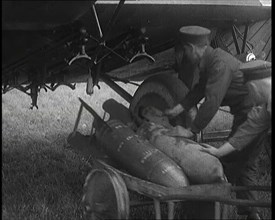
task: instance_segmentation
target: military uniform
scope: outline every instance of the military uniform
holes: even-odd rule
[[[243,73],[239,70],[241,62],[231,55],[219,48],[214,49],[208,45],[199,65],[200,75],[199,82],[189,93],[181,103],[185,110],[187,111],[192,107],[199,103],[200,100],[205,99],[199,109],[196,117],[191,127],[191,130],[196,133],[205,128],[216,114],[220,106],[230,106],[230,111],[234,117],[231,133],[229,137],[232,137],[236,131],[238,127],[246,121],[248,112],[252,109],[252,104],[249,99],[248,90],[244,83]],[[241,151],[237,151],[221,159],[226,175],[231,183],[235,183],[238,185],[255,185],[256,162],[255,161],[262,148],[262,134],[257,134],[254,140],[253,146],[250,146]],[[236,194],[237,198],[256,200],[257,196],[256,192],[245,191]],[[257,208],[242,207],[238,207],[238,214],[243,215],[253,212],[257,212]],[[244,139],[245,132],[243,132],[240,139]],[[243,130],[247,129],[244,125]]]
[[[230,111],[234,117],[230,135],[228,140],[237,150],[221,158],[224,168],[225,173],[231,183],[242,186],[255,185],[256,163],[256,159],[263,147],[263,142],[265,138],[266,130],[270,123],[270,119],[268,114],[269,104],[254,107],[247,88],[244,84],[247,76],[251,80],[261,77],[265,77],[271,74],[271,64],[264,61],[259,69],[258,61],[247,64],[242,63],[230,54],[218,48],[214,50],[209,44],[209,40],[210,30],[202,27],[194,26],[185,26],[180,29],[180,45],[183,50],[182,54],[175,50],[178,64],[190,66],[190,63],[195,64],[199,61],[199,65],[193,68],[187,68],[192,71],[199,69],[199,81],[180,103],[185,111],[189,111],[194,106],[200,102],[204,97],[205,99],[201,105],[195,118],[191,125],[191,129],[195,134],[205,128],[216,114],[220,106],[230,106]],[[257,218],[257,208],[242,206],[238,208],[238,214],[243,215],[253,216]],[[242,199],[257,200],[257,195],[255,191],[244,191],[236,193],[236,197]],[[185,69],[179,65],[179,77],[185,75],[180,71]],[[188,45],[192,47],[192,53],[189,49]],[[202,52],[207,45],[207,47],[203,53]],[[177,54],[183,56],[181,58]],[[188,65],[188,58],[190,62]]]
[[[195,119],[192,126],[192,131],[198,132],[206,127],[217,112],[220,106],[229,106],[230,110],[233,115],[240,114],[247,114],[251,106],[248,97],[248,91],[243,82],[243,74],[239,69],[241,62],[231,55],[219,48],[215,49],[209,46],[208,46],[199,65],[200,75],[199,83],[192,89],[181,103],[185,110],[187,110],[199,103],[199,101],[205,98],[205,100],[201,106]]]

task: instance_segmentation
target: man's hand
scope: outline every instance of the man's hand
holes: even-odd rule
[[[217,148],[216,148],[204,143],[201,143],[202,146],[206,148],[202,148],[201,151],[204,152],[208,153],[219,158],[227,155],[235,151],[236,150],[229,142],[225,142],[221,147]]]
[[[219,157],[219,151],[218,149],[214,147],[204,143],[199,143],[204,147],[200,149],[200,151],[210,154],[216,157]]]
[[[194,134],[192,131],[181,126],[177,126],[175,127],[174,127],[163,133],[164,134],[168,136],[178,137],[181,136],[179,137],[191,138],[195,135]]]
[[[186,127],[191,127],[193,122],[195,119],[198,112],[198,111],[197,107],[193,107],[187,112],[186,113]]]
[[[184,109],[182,105],[180,104],[179,104],[174,107],[170,109],[166,109],[164,112],[165,115],[169,117],[175,117],[180,114],[180,113],[184,111]]]

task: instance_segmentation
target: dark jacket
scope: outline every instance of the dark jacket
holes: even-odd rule
[[[230,54],[219,48],[215,49],[209,46],[206,50],[203,56],[199,66],[200,71],[199,76],[199,82],[189,93],[181,103],[187,111],[192,107],[200,102],[204,98],[205,98],[192,125],[192,131],[198,132],[206,127],[217,112],[220,106],[229,106],[232,114],[248,112],[251,107],[248,98],[248,91],[246,87],[243,83],[243,74],[239,69],[241,62]]]

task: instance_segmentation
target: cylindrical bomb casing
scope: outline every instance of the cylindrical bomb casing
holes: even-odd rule
[[[199,150],[203,147],[196,142],[182,137],[175,137],[164,135],[164,131],[169,130],[161,125],[157,125],[153,123],[145,123],[141,126],[140,126],[137,133],[146,138],[155,146],[161,151],[173,159],[182,169],[187,176],[191,183],[196,184],[207,184],[211,183],[220,182],[224,180],[224,176],[223,169],[222,165],[219,159],[207,153],[201,151]]]
[[[96,131],[96,138],[100,145],[104,148],[106,153],[128,172],[132,175],[164,186],[177,188],[189,185],[189,182],[186,176],[182,170],[174,161],[151,144],[147,140],[143,139],[128,127],[118,120],[111,120],[106,123],[110,126],[103,126]]]

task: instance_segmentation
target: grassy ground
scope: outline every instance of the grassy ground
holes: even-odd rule
[[[30,220],[45,219],[83,219],[82,210],[80,203],[82,195],[82,188],[85,178],[91,169],[90,165],[84,158],[68,149],[63,147],[64,141],[73,128],[79,106],[78,95],[85,100],[102,116],[103,115],[102,104],[108,97],[112,97],[127,106],[127,103],[121,99],[118,95],[109,89],[105,84],[101,84],[102,89],[100,91],[96,90],[94,95],[90,97],[85,94],[85,85],[79,84],[74,92],[66,87],[60,87],[54,93],[41,91],[38,101],[39,110],[29,110],[30,98],[18,91],[12,91],[2,96],[2,214],[2,218],[20,220],[26,219]],[[271,163],[264,152],[259,161],[260,167],[258,175],[258,184],[265,185],[270,185],[271,181]],[[228,128],[230,123],[231,118],[227,116],[220,116],[212,121],[208,129],[213,130]],[[91,120],[89,115],[85,111],[81,121],[79,129],[82,133],[88,133],[91,126]],[[135,211],[133,218],[149,218],[154,216],[151,208],[144,211]],[[265,211],[263,213],[265,217],[270,218],[272,213]],[[129,87],[130,94],[134,92],[135,87]],[[266,194],[260,194],[265,198],[271,198]],[[220,119],[225,117],[223,124]]]

